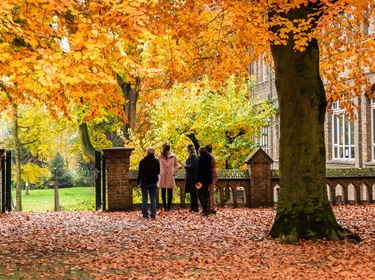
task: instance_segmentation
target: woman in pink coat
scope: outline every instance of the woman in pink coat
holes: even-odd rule
[[[160,165],[160,175],[158,185],[161,189],[162,193],[162,199],[164,211],[168,211],[170,210],[173,197],[173,189],[175,186],[175,176],[178,170],[178,161],[176,155],[170,151],[170,146],[169,142],[165,142],[162,147],[162,150],[158,158]]]

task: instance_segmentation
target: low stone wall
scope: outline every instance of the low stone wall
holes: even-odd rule
[[[272,206],[278,201],[279,177],[277,170],[271,170],[271,166],[273,161],[261,148],[257,148],[246,158],[247,170],[219,170],[219,178],[216,184],[216,204],[223,207],[229,205],[236,207],[242,206],[249,207]],[[132,149],[120,148],[104,149],[104,155],[106,163],[108,196],[108,210],[131,210],[138,206],[133,203],[133,191],[136,186],[137,176],[138,174],[136,170],[129,170],[129,158]],[[332,204],[341,203],[348,203],[373,202],[375,190],[375,169],[369,168],[365,169],[327,169],[327,189],[328,197]],[[176,177],[176,192],[179,196],[179,203],[178,207],[186,207],[186,201],[184,189],[185,183],[185,171],[180,169]],[[157,201],[159,205],[160,196]]]
[[[328,197],[332,204],[355,203],[362,203],[367,202],[371,203],[375,201],[375,169],[327,169],[327,187]],[[249,202],[251,178],[248,170],[219,170],[219,179],[216,185],[217,196],[217,205],[223,207],[227,206],[240,207],[251,207]],[[184,191],[184,178],[185,174],[183,170],[179,170],[176,177],[176,183],[180,199],[180,204],[173,206],[185,208],[186,206]],[[279,184],[279,177],[278,170],[271,170],[272,204],[277,203]],[[136,187],[137,170],[130,170],[129,180],[132,187]],[[140,205],[134,205],[137,209]]]

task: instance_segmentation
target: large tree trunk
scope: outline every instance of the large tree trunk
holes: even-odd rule
[[[271,50],[275,65],[276,85],[279,103],[280,119],[280,153],[279,157],[280,185],[280,195],[277,207],[277,213],[270,233],[272,237],[285,237],[285,242],[293,243],[300,239],[317,239],[325,237],[337,241],[343,237],[343,231],[337,222],[327,197],[326,180],[326,160],[324,130],[324,122],[326,106],[326,99],[324,87],[319,72],[319,48],[316,40],[311,41],[305,51],[294,51],[293,34],[286,45],[272,45]],[[290,20],[307,17],[308,9],[304,7],[289,12],[287,16]]]

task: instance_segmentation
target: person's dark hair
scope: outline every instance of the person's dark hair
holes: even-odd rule
[[[194,145],[192,143],[188,143],[190,144],[186,144],[188,145],[186,146],[188,150],[190,153],[195,151]]]
[[[166,159],[168,155],[168,153],[170,150],[170,146],[169,142],[165,142],[166,143],[163,143],[161,155],[162,154]]]
[[[208,153],[211,153],[212,151],[212,146],[213,145],[209,144],[205,146],[207,150]]]
[[[200,155],[207,154],[207,148],[205,146],[201,146],[201,148],[200,146],[198,151]]]

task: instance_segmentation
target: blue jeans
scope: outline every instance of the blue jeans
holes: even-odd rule
[[[152,185],[147,185],[141,186],[142,194],[142,215],[144,218],[148,218],[148,194],[150,197],[150,206],[151,218],[155,218],[156,216],[156,192],[157,188],[156,184],[150,184]]]

